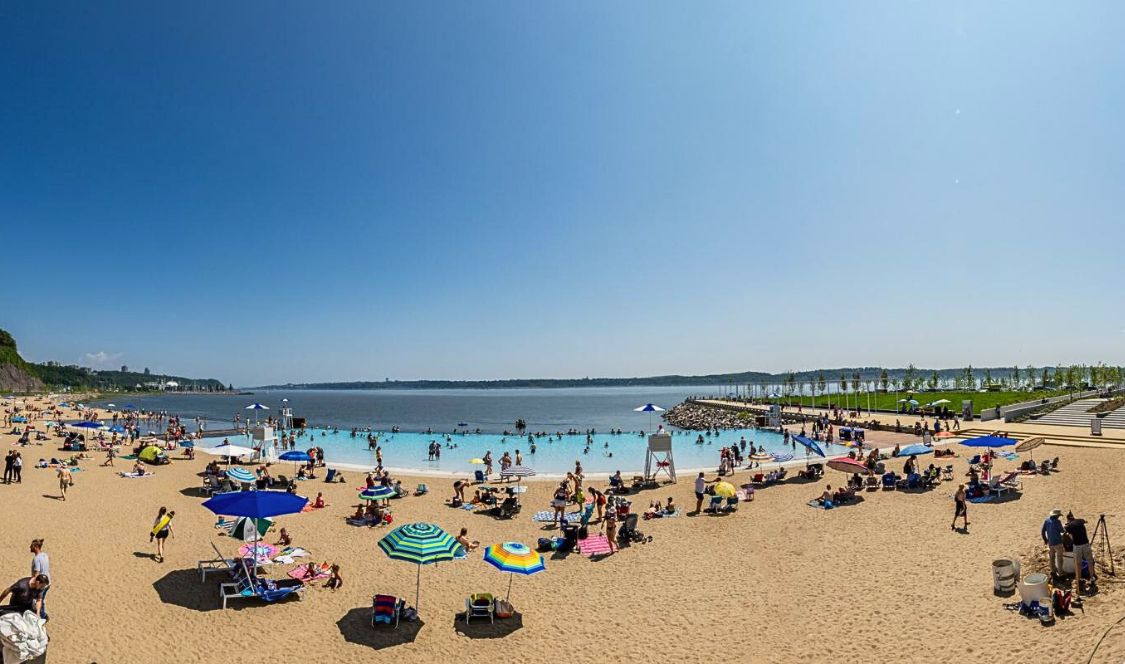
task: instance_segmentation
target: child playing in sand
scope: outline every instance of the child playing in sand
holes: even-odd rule
[[[336,590],[342,587],[343,583],[339,564],[332,564],[330,568],[330,577],[323,587],[328,588]]]
[[[291,546],[292,542],[291,537],[285,528],[281,528],[277,545],[284,547]]]
[[[312,506],[314,509],[318,509],[326,507],[326,504],[322,492],[318,492],[315,500]]]

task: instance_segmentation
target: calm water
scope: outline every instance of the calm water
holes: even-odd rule
[[[313,432],[298,442],[298,449],[317,444],[325,449],[329,462],[374,466],[374,457],[364,433],[354,438],[349,434],[352,427],[377,431],[386,466],[423,471],[451,472],[472,471],[467,461],[490,450],[497,462],[504,451],[521,450],[525,463],[542,473],[563,473],[574,468],[575,460],[580,460],[586,472],[637,472],[643,469],[646,442],[637,432],[653,430],[660,421],[659,416],[633,412],[634,408],[649,402],[668,408],[690,395],[713,393],[715,388],[687,387],[528,389],[524,390],[284,391],[258,392],[251,396],[202,395],[136,396],[112,401],[120,407],[129,404],[148,410],[165,410],[189,420],[198,417],[208,421],[209,430],[231,426],[235,413],[253,418],[255,412],[243,408],[254,400],[271,408],[258,416],[277,414],[285,397],[295,416],[305,417]],[[738,442],[742,437],[773,452],[794,453],[779,434],[758,430],[728,431],[697,444],[695,432],[674,432],[674,452],[677,468],[716,468],[721,446]],[[565,432],[569,429],[598,431],[587,452],[585,435],[537,438],[535,454],[531,454],[527,436],[501,435],[504,430],[514,430],[516,418],[527,421],[528,431]],[[427,449],[432,440],[443,444],[440,461],[427,460]],[[454,432],[463,421],[471,431],[479,428],[484,434],[452,434],[448,440],[441,433]],[[847,449],[833,445],[830,454],[845,454]],[[624,435],[609,435],[610,429],[623,429]],[[396,425],[401,433],[388,433]]]

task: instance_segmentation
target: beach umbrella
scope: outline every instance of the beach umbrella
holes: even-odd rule
[[[1028,452],[1030,457],[1033,458],[1032,451],[1036,448],[1045,443],[1045,437],[1033,437],[1020,442],[1015,448],[1015,452]]]
[[[239,467],[229,468],[226,474],[227,476],[234,481],[242,483],[250,483],[256,481],[256,475],[252,472],[246,469]]]
[[[521,483],[522,478],[527,477],[531,477],[536,475],[536,471],[530,467],[519,465],[521,466],[510,466],[504,474],[517,478],[517,484]],[[517,493],[517,501],[518,499],[518,492]]]
[[[920,455],[934,452],[933,448],[920,444],[913,444],[899,450],[899,457],[908,457],[914,455]]]
[[[940,399],[935,401],[930,404],[931,406],[949,404],[947,403],[952,403],[950,400],[946,399]]]
[[[790,439],[805,447],[807,455],[814,453],[822,457],[826,456],[824,452],[815,440],[813,440],[804,436],[794,435]]]
[[[298,450],[293,450],[282,453],[279,457],[279,460],[286,461],[292,461],[295,463],[294,472],[295,474],[298,469],[298,463],[302,462],[306,463],[311,460],[311,456],[306,452]]]
[[[111,403],[106,405],[107,408],[112,408],[116,407],[116,405]]]
[[[468,425],[468,423],[464,422],[460,422],[456,425],[459,427],[467,427]]]
[[[257,519],[301,512],[308,502],[308,498],[282,491],[243,491],[218,494],[203,502],[203,506],[216,514],[236,517],[243,516]]]
[[[268,407],[260,403],[256,402],[245,407],[245,409],[251,410],[255,410],[255,423],[258,423],[258,411],[264,410],[268,410]]]
[[[210,448],[201,448],[201,452],[211,455],[228,457],[228,466],[230,463],[230,459],[237,457],[253,455],[255,450],[248,448],[227,443],[225,444]]]
[[[252,542],[260,540],[264,536],[273,523],[272,519],[267,518],[255,519],[247,517],[239,517],[234,522],[229,532],[230,536],[245,542]]]
[[[109,432],[120,433],[124,433],[126,430],[124,426],[120,425],[113,425],[108,428]]]
[[[648,428],[651,429],[651,418],[653,412],[663,412],[665,409],[652,403],[647,403],[633,410],[636,412],[643,412],[648,413]]]
[[[95,422],[83,421],[84,422],[70,423],[67,426],[78,428],[91,429],[102,429],[103,425],[99,422]]]
[[[376,485],[360,492],[358,496],[360,500],[385,500],[395,495],[394,489],[388,486],[382,485]]]
[[[190,440],[179,440],[179,446],[183,448],[194,448],[194,442]]]
[[[857,473],[867,475],[873,472],[862,463],[848,457],[841,457],[829,460],[826,464],[828,468],[850,474]]]
[[[730,498],[736,496],[736,488],[730,482],[724,481],[717,482],[714,487],[714,495],[725,498]]]
[[[449,534],[434,524],[419,522],[400,526],[381,539],[377,545],[390,558],[416,564],[417,568],[415,609],[420,605],[420,571],[422,566],[443,561],[454,560],[463,550],[462,546]]]
[[[545,571],[545,565],[542,555],[538,552],[521,543],[515,542],[507,542],[500,544],[492,544],[484,550],[484,561],[501,571],[509,573],[509,584],[506,598],[510,599],[512,580],[515,574],[529,575]]]
[[[469,463],[475,465],[481,465],[485,463],[483,459],[481,458],[474,458],[469,460]]]
[[[1016,439],[990,435],[966,440],[961,442],[962,445],[973,447],[985,447],[992,448],[1009,446],[1017,444]]]

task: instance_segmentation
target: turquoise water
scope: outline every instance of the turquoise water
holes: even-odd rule
[[[574,469],[576,459],[580,461],[585,473],[612,473],[620,469],[624,475],[643,471],[647,439],[635,433],[593,435],[593,444],[586,450],[586,435],[543,436],[535,438],[535,450],[533,454],[527,436],[491,434],[459,434],[445,435],[401,432],[397,433],[381,432],[377,434],[385,467],[425,472],[468,473],[479,467],[469,463],[469,459],[481,457],[488,451],[492,452],[495,470],[499,469],[499,459],[506,450],[513,457],[518,449],[523,456],[524,464],[543,474],[564,474]],[[712,436],[704,435],[704,444],[696,444],[698,432],[673,431],[673,456],[679,470],[695,469],[712,470],[718,468],[721,447],[739,443],[742,438],[773,453],[793,454],[796,459],[804,459],[804,448],[785,445],[781,434],[757,429],[728,430]],[[297,449],[319,446],[324,449],[328,466],[337,463],[370,467],[375,465],[375,453],[368,448],[367,434],[362,432],[352,437],[349,431],[315,430],[298,439]],[[428,445],[434,440],[442,444],[440,460],[427,460]],[[829,457],[847,454],[849,448],[837,445],[821,445]],[[201,446],[213,446],[222,439],[205,439]],[[233,444],[245,444],[245,437],[231,437]]]

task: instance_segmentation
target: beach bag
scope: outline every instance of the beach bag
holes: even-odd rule
[[[1070,613],[1070,607],[1072,599],[1072,592],[1068,590],[1055,589],[1053,595],[1053,605],[1055,613],[1065,615]]]
[[[578,530],[578,539],[586,539],[588,536],[588,526],[580,526]]]
[[[450,503],[452,507],[457,508],[462,507],[463,505],[463,501],[459,498],[453,498]]]
[[[514,616],[514,608],[508,601],[496,599],[494,605],[494,613],[497,618],[501,618],[505,619]]]
[[[553,550],[553,541],[549,538],[539,537],[537,543],[537,551],[542,552],[548,552]]]

